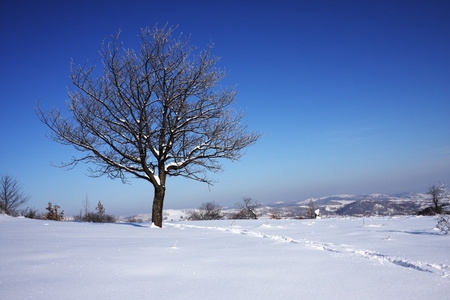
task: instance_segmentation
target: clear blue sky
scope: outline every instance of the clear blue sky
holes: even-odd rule
[[[350,194],[424,192],[430,184],[441,182],[450,184],[450,1],[129,1],[2,1],[0,8],[0,174],[9,174],[18,178],[31,198],[29,205],[43,211],[48,201],[57,202],[69,215],[78,213],[87,195],[93,207],[100,200],[108,212],[119,215],[150,212],[154,188],[148,183],[135,178],[126,186],[118,180],[87,178],[87,165],[80,165],[70,172],[50,166],[70,159],[76,152],[72,147],[60,145],[46,138],[47,128],[39,122],[34,111],[37,100],[41,99],[43,107],[65,107],[66,87],[70,86],[69,66],[72,57],[78,64],[97,59],[102,39],[121,29],[126,46],[137,48],[139,28],[159,24],[179,25],[179,31],[192,35],[191,41],[202,48],[212,41],[215,45],[214,54],[223,57],[219,64],[231,73],[223,84],[238,85],[238,106],[247,111],[246,121],[252,129],[266,134],[263,139],[249,149],[239,163],[224,162],[225,172],[211,175],[218,182],[212,187],[182,178],[169,178],[165,208],[194,208],[206,201],[216,201],[224,206],[232,206],[246,195],[262,203],[299,200],[335,194]]]

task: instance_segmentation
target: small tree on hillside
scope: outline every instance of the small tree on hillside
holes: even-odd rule
[[[58,210],[60,209],[60,206],[56,204],[53,205],[51,202],[49,202],[47,208],[46,207],[47,213],[44,219],[58,221],[62,221],[64,218],[64,211],[63,209],[60,213]]]
[[[308,206],[306,210],[305,217],[305,218],[310,219],[315,219],[317,217],[316,213],[316,209],[313,201],[311,200],[310,199]]]
[[[99,201],[97,205],[96,210],[97,213],[102,216],[105,215],[105,209],[103,205],[102,205],[100,201]]]
[[[17,209],[28,201],[31,198],[23,193],[22,187],[19,183],[19,181],[13,177],[8,175],[4,175],[0,177],[0,211],[9,215],[15,215],[18,213]]]
[[[64,117],[60,110],[55,109],[49,112],[43,112],[38,104],[36,110],[41,121],[49,127],[52,132],[51,138],[60,144],[71,145],[81,152],[81,156],[64,165],[71,168],[80,162],[95,164],[98,168],[90,170],[93,176],[105,175],[125,181],[128,174],[150,182],[154,188],[152,220],[156,226],[162,227],[164,201],[167,176],[180,176],[211,184],[211,180],[206,177],[206,171],[218,172],[222,170],[220,159],[238,160],[242,155],[242,150],[260,139],[260,134],[247,131],[247,127],[242,121],[244,115],[235,111],[232,106],[236,93],[233,89],[223,88],[218,85],[227,74],[215,67],[219,59],[210,54],[213,45],[202,51],[189,44],[189,39],[182,36],[174,37],[175,28],[159,27],[141,29],[140,49],[136,52],[123,46],[119,39],[119,32],[108,42],[103,43],[101,53],[103,72],[99,76],[92,65],[71,66],[71,78],[75,89],[70,91],[68,104],[71,117]]]
[[[262,205],[248,197],[244,197],[242,200],[242,203],[238,203],[236,204],[239,209],[240,210],[236,213],[231,216],[234,219],[258,219],[256,210]]]
[[[116,222],[116,218],[114,216],[107,214],[105,209],[101,202],[99,201],[95,210],[96,210],[95,214],[96,218],[97,219],[92,222],[107,223],[112,223]]]
[[[431,185],[428,190],[428,194],[431,195],[431,199],[433,207],[434,213],[437,214],[441,214],[442,212],[443,203],[442,202],[444,194],[444,189],[443,191],[442,186],[435,185]]]

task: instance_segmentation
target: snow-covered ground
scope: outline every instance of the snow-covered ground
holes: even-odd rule
[[[95,224],[33,220],[0,215],[0,299],[428,299],[447,299],[450,294],[450,235],[445,235],[434,229],[436,222],[432,217],[392,217],[356,219],[286,220],[238,220],[183,222],[165,222],[162,229],[150,227],[148,223]]]

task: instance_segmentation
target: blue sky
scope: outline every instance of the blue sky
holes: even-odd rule
[[[219,65],[231,73],[222,84],[238,86],[237,106],[248,112],[245,121],[252,129],[264,133],[265,137],[247,151],[239,163],[224,162],[224,173],[209,175],[218,182],[212,187],[182,178],[168,178],[165,208],[194,208],[206,201],[215,201],[224,206],[231,206],[246,196],[263,203],[300,200],[336,194],[424,192],[430,184],[441,182],[450,184],[450,1],[122,1],[0,1],[0,174],[9,174],[18,178],[31,198],[29,205],[43,211],[48,201],[57,202],[69,215],[78,213],[86,196],[93,207],[100,200],[108,211],[119,216],[150,212],[154,189],[149,183],[136,179],[124,186],[119,180],[86,177],[88,165],[80,165],[68,172],[51,166],[51,161],[57,164],[77,154],[73,148],[60,145],[46,138],[47,129],[36,117],[34,109],[39,98],[44,108],[65,108],[71,57],[77,63],[97,60],[102,39],[122,29],[122,37],[127,47],[137,48],[139,28],[159,24],[179,25],[179,32],[190,34],[192,43],[203,48],[211,41],[215,43],[214,54],[222,58]]]

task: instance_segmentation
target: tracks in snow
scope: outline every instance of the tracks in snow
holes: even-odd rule
[[[303,245],[310,248],[321,250],[344,255],[351,255],[363,258],[377,261],[381,263],[391,263],[395,265],[418,271],[436,274],[444,278],[450,279],[450,266],[443,264],[436,264],[417,261],[412,261],[405,258],[381,254],[374,251],[354,249],[348,245],[339,245],[332,243],[323,242],[304,239],[294,239],[287,236],[271,235],[262,233],[262,232],[229,227],[202,226],[182,224],[169,224],[177,228],[195,228],[212,230],[228,232],[247,236],[267,239],[275,241],[290,243]]]

